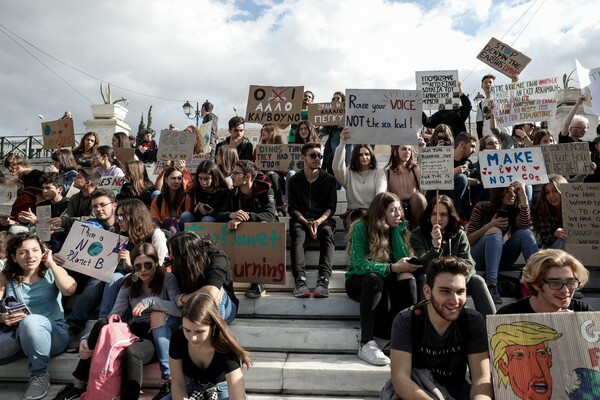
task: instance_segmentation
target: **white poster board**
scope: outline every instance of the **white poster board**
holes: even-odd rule
[[[442,71],[415,71],[416,83],[416,89],[422,91],[422,102],[424,110],[458,110],[461,105],[459,94],[458,81],[458,70],[446,70]]]
[[[576,58],[576,67],[581,90],[581,94],[585,95],[585,100],[583,104],[584,113],[589,114],[600,115],[600,67],[589,69],[583,67]]]
[[[0,186],[0,216],[7,217],[11,215],[13,203],[14,203],[17,197],[17,186]]]
[[[126,247],[128,241],[127,237],[114,233],[77,221],[75,221],[59,253],[65,260],[63,267],[73,271],[79,272],[105,282],[109,282],[118,264],[118,252]]]
[[[555,118],[557,108],[556,91],[560,89],[557,77],[543,79],[532,80],[493,86],[491,89],[494,102],[493,112],[496,120],[497,126],[504,127],[526,122],[549,121]]]
[[[51,237],[51,225],[49,224],[49,220],[51,217],[51,204],[46,206],[36,206],[36,212],[37,222],[35,227],[36,229],[35,233],[43,242],[50,241]]]
[[[454,149],[450,146],[436,146],[430,147],[420,148],[419,162],[421,170],[421,190],[454,190]]]
[[[573,184],[560,184],[563,227],[567,236],[566,241],[566,250],[578,259],[586,266],[600,266],[600,183],[573,183]]]
[[[541,148],[537,147],[531,147],[531,148],[484,151],[479,152],[479,158],[481,177],[484,188],[507,187],[516,181],[520,181],[526,184],[543,184],[548,183],[548,179]]]
[[[399,145],[404,144],[418,146],[417,132],[421,129],[422,113],[422,92],[415,90],[369,89],[346,89],[345,126],[350,130],[350,136],[347,142],[355,144],[380,144]]]

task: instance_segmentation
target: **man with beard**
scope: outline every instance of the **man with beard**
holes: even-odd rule
[[[414,368],[431,370],[433,379],[455,399],[492,399],[493,393],[489,362],[487,338],[484,318],[475,310],[464,308],[466,301],[466,281],[470,266],[465,260],[449,256],[437,259],[431,262],[427,271],[427,282],[424,288],[424,293],[428,302],[404,310],[395,317],[392,329],[391,354],[391,373],[394,390],[402,399],[428,399],[432,398],[411,377]],[[467,364],[471,375],[471,384],[467,383],[465,377]]]

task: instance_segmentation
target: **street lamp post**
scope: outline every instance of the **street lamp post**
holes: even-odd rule
[[[194,115],[192,115],[193,110],[194,112],[192,105],[188,102],[190,101],[186,101],[182,107],[185,114],[188,118],[193,120],[195,117],[196,121],[196,127],[200,126],[199,125],[199,120],[201,113],[200,115],[199,105],[197,101],[196,108]]]

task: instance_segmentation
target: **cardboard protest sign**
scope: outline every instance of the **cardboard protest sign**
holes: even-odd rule
[[[542,399],[597,399],[600,382],[599,360],[600,356],[600,312],[556,312],[548,313],[493,315],[487,316],[486,321],[495,400]]]
[[[419,164],[421,169],[421,190],[454,190],[454,149],[450,146],[436,146],[430,147],[420,148]]]
[[[284,223],[266,223],[244,222],[239,225],[237,230],[229,231],[227,223],[185,223],[185,229],[201,235],[209,234],[216,240],[217,244],[227,255],[231,262],[235,282],[267,283],[281,285],[285,285],[286,259],[286,229]]]
[[[479,152],[479,158],[481,177],[484,188],[507,187],[512,183],[518,180],[526,184],[542,184],[548,182],[546,170],[542,154],[542,150],[538,147],[522,148]]]
[[[59,253],[66,260],[62,267],[87,275],[105,282],[109,282],[118,264],[118,255],[119,251],[125,248],[128,242],[128,238],[78,221],[75,221]]]
[[[600,67],[592,69],[584,68],[576,58],[576,67],[581,90],[581,94],[585,95],[585,100],[583,104],[584,112],[588,114],[600,115]]]
[[[45,206],[36,206],[36,212],[37,222],[35,227],[36,229],[35,234],[43,241],[49,241],[51,238],[51,225],[49,224],[49,220],[51,217],[51,205]]]
[[[546,168],[548,174],[559,174],[565,177],[573,175],[592,173],[591,168],[591,156],[589,150],[588,142],[574,142],[572,143],[553,144],[540,146],[542,151]]]
[[[515,75],[519,75],[532,59],[519,52],[510,46],[492,37],[490,41],[483,48],[476,58],[498,71],[511,78]]]
[[[256,160],[255,162],[260,170],[283,171],[293,170],[297,171],[303,168],[303,161],[300,159],[302,144],[258,144],[256,147]]]
[[[75,139],[73,121],[71,118],[67,118],[54,121],[42,122],[41,124],[43,143],[43,149],[54,149],[66,147],[73,147],[75,144]]]
[[[194,154],[191,161],[192,162],[186,163],[186,168],[194,174],[198,166],[202,161],[207,160],[212,160],[211,155],[210,153],[206,153],[202,154]],[[158,172],[159,174],[162,169],[162,164],[159,171]],[[154,173],[156,174],[156,169]],[[159,167],[158,164],[157,167]]]
[[[14,203],[17,197],[17,187],[8,185],[6,186],[0,186],[0,216],[7,217],[11,215],[13,203]]]
[[[600,266],[599,252],[600,242],[600,183],[573,183],[573,184],[560,184],[562,210],[563,228],[567,236],[566,241],[566,250],[581,261],[585,266]]]
[[[288,124],[301,122],[301,115],[304,87],[300,86],[280,87],[268,86],[250,85],[246,116],[246,121],[259,123],[263,124],[269,122],[280,124]]]
[[[113,150],[116,158],[123,164],[128,161],[136,160],[135,159],[135,149],[131,148],[124,148],[114,147]]]
[[[344,124],[345,108],[344,103],[339,102],[331,103],[316,103],[308,105],[308,119],[314,126],[336,126]]]
[[[493,95],[493,101],[494,105],[493,112],[498,126],[502,127],[514,125],[518,123],[542,121],[552,120],[555,117],[557,108],[556,91],[560,89],[558,82],[558,78],[553,78],[541,79],[493,86],[491,90]]]
[[[112,190],[115,196],[120,192],[122,187],[126,182],[125,177],[121,177],[105,176],[107,177],[102,177],[98,186],[104,188]]]
[[[195,139],[194,133],[185,131],[163,130],[162,129],[160,137],[157,155],[157,163],[170,160],[176,161],[181,160],[188,162],[192,159],[194,149]]]
[[[210,150],[211,128],[213,123],[214,122],[210,121],[209,122],[199,125],[198,128],[199,133],[202,137],[204,141],[205,147],[205,154],[207,148],[209,152]]]
[[[458,110],[461,105],[459,94],[458,81],[458,70],[448,70],[446,71],[415,71],[416,83],[416,89],[423,92],[422,98],[423,110]]]
[[[350,136],[347,142],[355,144],[383,144],[398,145],[403,144],[418,145],[418,138],[417,133],[421,126],[422,114],[421,91],[411,90],[358,89],[357,89],[346,89],[345,125],[349,128]]]

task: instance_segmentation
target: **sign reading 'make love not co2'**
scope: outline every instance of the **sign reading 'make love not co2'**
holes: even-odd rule
[[[507,187],[516,181],[520,181],[526,184],[543,184],[548,183],[548,179],[541,148],[539,147],[533,147],[522,149],[513,149],[490,151],[483,151],[479,153],[479,158],[481,177],[484,188]]]

